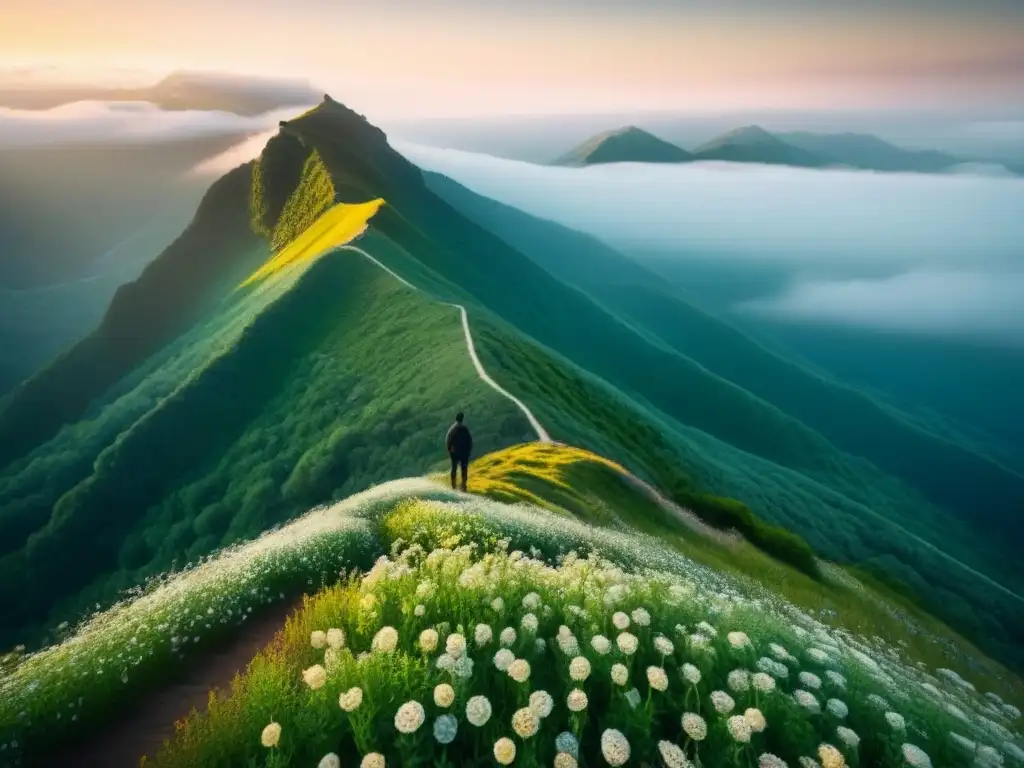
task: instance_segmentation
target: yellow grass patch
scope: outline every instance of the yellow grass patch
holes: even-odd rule
[[[352,204],[338,203],[324,213],[296,239],[282,249],[242,283],[240,287],[244,287],[267,277],[291,265],[314,260],[330,250],[350,242],[365,230],[369,221],[386,201],[381,198],[364,203]]]
[[[528,502],[549,509],[553,507],[551,502],[523,486],[522,479],[527,478],[540,480],[563,491],[570,496],[579,496],[579,491],[572,486],[565,473],[568,468],[581,463],[603,465],[625,475],[626,470],[619,464],[583,449],[565,445],[535,442],[520,445],[485,455],[471,464],[467,491],[497,499]]]

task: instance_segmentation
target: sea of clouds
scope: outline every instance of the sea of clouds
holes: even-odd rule
[[[626,252],[658,253],[663,257],[733,263],[738,271],[749,265],[772,265],[787,270],[788,284],[781,291],[736,305],[734,310],[792,322],[836,323],[929,334],[978,335],[1024,345],[1024,179],[965,173],[935,175],[838,170],[813,170],[729,163],[662,165],[629,163],[577,168],[545,166],[397,141],[395,147],[422,168],[445,174],[479,193],[534,214],[589,233]]]
[[[150,102],[80,101],[45,110],[12,109],[0,107],[0,150],[20,147],[75,143],[144,143],[180,141],[188,138],[255,134],[275,129],[279,121],[292,118],[302,112],[302,108],[292,107],[254,116],[246,116],[220,111],[192,110],[165,110]]]

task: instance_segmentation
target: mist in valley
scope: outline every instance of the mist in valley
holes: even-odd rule
[[[479,193],[528,212],[595,235],[616,248],[666,267],[689,265],[691,269],[735,273],[743,296],[730,309],[800,322],[853,324],[918,333],[979,336],[1015,344],[1024,337],[1024,262],[1024,180],[963,174],[936,175],[881,173],[846,170],[814,170],[726,163],[655,165],[627,163],[576,168],[551,167],[399,142],[398,149],[423,168],[443,173]],[[751,288],[751,273],[763,277],[752,282],[771,289],[758,295]]]

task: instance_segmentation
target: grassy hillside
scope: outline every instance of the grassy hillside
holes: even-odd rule
[[[270,303],[258,292],[240,299],[255,316],[206,350],[205,359],[170,386],[170,391],[117,430],[111,442],[92,441],[102,422],[86,434],[64,477],[28,471],[7,479],[19,501],[37,496],[53,502],[36,506],[31,521],[26,509],[13,508],[2,518],[11,535],[5,537],[3,604],[12,620],[10,630],[45,619],[54,603],[62,600],[53,618],[65,617],[86,602],[105,600],[147,575],[234,541],[247,538],[320,502],[358,491],[372,483],[430,467],[444,453],[439,441],[456,408],[470,413],[476,442],[482,451],[530,435],[518,411],[478,380],[466,353],[458,313],[409,291],[377,267],[350,253],[338,253],[312,265]],[[160,388],[160,379],[176,375],[169,360],[136,386]],[[208,345],[212,330],[202,326],[182,344]],[[58,555],[70,547],[81,554],[71,561]],[[122,404],[116,396],[105,407],[116,411]]]
[[[914,744],[942,768],[959,768],[981,744],[1011,766],[1021,755],[1020,680],[920,609],[872,582],[830,567],[823,579],[811,580],[735,538],[720,538],[676,519],[625,480],[613,463],[575,447],[531,444],[483,456],[473,464],[473,491],[514,505],[449,490],[427,479],[394,481],[308,514],[279,530],[177,575],[69,632],[64,642],[31,657],[6,657],[0,667],[0,740],[18,743],[19,754],[45,762],[58,742],[70,753],[87,754],[97,736],[133,724],[129,706],[170,681],[169,674],[246,631],[245,617],[307,585],[306,599],[230,687],[179,723],[169,744],[154,746],[146,765],[314,764],[328,753],[355,755],[383,752],[390,763],[435,757],[430,721],[413,737],[394,733],[395,711],[406,700],[422,701],[430,719],[449,712],[457,722],[446,756],[457,763],[481,763],[502,735],[514,740],[518,764],[551,759],[557,732],[570,730],[579,754],[600,763],[600,734],[609,727],[624,731],[636,761],[658,753],[657,740],[667,739],[693,757],[694,741],[680,737],[679,712],[700,713],[708,735],[698,746],[703,765],[737,768],[770,752],[791,762],[830,743],[853,765],[900,766],[903,744]],[[724,691],[754,725],[749,744],[730,738],[728,719],[711,704],[713,691]],[[515,709],[537,705],[538,690],[554,697],[535,739],[509,726]],[[487,696],[492,716],[474,728],[464,715],[470,696]],[[586,718],[573,719],[565,700],[574,687],[587,694]],[[611,663],[623,664],[628,683],[621,689],[611,684]],[[103,658],[125,645],[131,649],[125,665],[104,663]],[[353,708],[340,694],[360,686],[363,701]],[[520,662],[508,680],[500,647]],[[263,741],[269,724],[280,725],[280,738]],[[212,626],[188,624],[196,616],[213,616]],[[199,641],[182,644],[179,636],[195,634]]]
[[[955,509],[965,522],[946,525],[946,517],[904,490],[885,491],[890,482],[872,470],[850,462],[841,470],[826,471],[793,464],[777,454],[752,451],[803,471],[854,499],[867,504],[939,546],[949,549],[999,579],[1014,571],[1016,580],[1024,576],[1018,565],[1016,538],[984,542],[984,537],[1005,520],[1009,511],[1024,502],[1024,477],[966,442],[929,430],[914,419],[856,389],[845,386],[767,348],[739,330],[694,306],[685,295],[640,265],[594,239],[479,196],[441,175],[427,174],[428,184],[455,206],[568,283],[580,287],[630,325],[719,376],[794,417],[844,452],[866,459],[880,469],[919,489],[934,505]],[[729,437],[720,424],[709,426],[684,416],[681,420],[748,450],[750,446]],[[1002,548],[1002,556],[993,562],[992,551]],[[689,397],[695,397],[694,387],[686,387]],[[662,407],[672,416],[679,412]]]
[[[582,166],[607,163],[628,162],[671,163],[687,162],[693,159],[692,155],[684,150],[634,126],[630,126],[596,135],[554,161],[555,165]]]
[[[308,506],[402,473],[426,470],[440,453],[438,439],[456,408],[468,410],[480,448],[507,446],[528,436],[522,415],[477,379],[463,347],[457,313],[434,299],[466,304],[484,364],[501,384],[524,398],[556,438],[602,453],[692,505],[710,494],[737,499],[731,508],[742,525],[744,504],[760,519],[796,531],[828,557],[874,569],[917,590],[928,605],[1002,658],[1018,660],[1024,637],[1019,600],[975,570],[1006,571],[995,543],[973,571],[920,539],[945,528],[949,540],[973,541],[951,512],[926,502],[919,493],[953,486],[952,480],[916,476],[922,466],[944,466],[991,509],[1013,509],[1018,476],[876,408],[868,398],[812,376],[672,296],[667,303],[637,276],[620,293],[633,302],[561,281],[539,262],[566,242],[545,234],[519,250],[432,192],[419,170],[391,149],[381,131],[347,108],[330,100],[286,124],[256,163],[241,167],[214,187],[186,235],[115,301],[100,332],[0,407],[0,533],[0,598],[14,620],[11,636],[131,585],[145,575],[288,519]],[[314,260],[292,258],[329,223],[338,203],[366,205],[381,200],[359,245],[427,293],[417,294],[349,251]],[[73,568],[60,554],[73,546],[88,550]],[[884,466],[894,447],[919,453]],[[263,263],[268,277],[236,290]],[[647,300],[660,312],[645,316]]]

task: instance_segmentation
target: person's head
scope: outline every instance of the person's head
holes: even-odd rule
[[[464,415],[462,411],[458,412],[455,418],[456,422],[461,423],[464,421]]]

